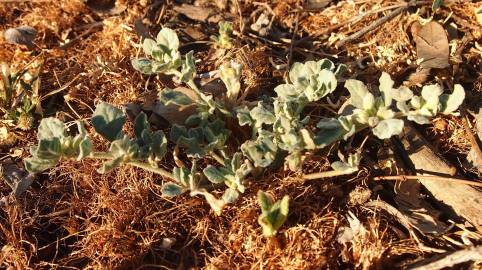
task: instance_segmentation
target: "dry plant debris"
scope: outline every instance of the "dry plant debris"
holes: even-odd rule
[[[482,231],[463,210],[453,212],[438,202],[444,196],[416,189],[418,211],[443,224],[445,230],[430,234],[419,228],[397,203],[403,184],[386,179],[422,179],[417,169],[429,166],[413,158],[410,146],[404,146],[397,138],[408,120],[415,122],[417,131],[429,141],[431,151],[451,162],[450,171],[436,179],[455,185],[444,193],[461,197],[457,187],[480,184],[480,173],[466,164],[467,154],[480,142],[475,128],[481,121],[470,112],[480,112],[482,36],[479,4],[475,1],[245,1],[235,0],[201,1],[120,0],[114,1],[5,1],[0,5],[0,62],[6,63],[0,96],[0,163],[3,169],[0,184],[0,266],[9,269],[144,269],[155,268],[178,269],[387,269],[433,269],[479,266]],[[37,137],[41,142],[30,159],[29,149],[36,144]],[[25,174],[21,161],[28,160],[26,168],[36,175]],[[391,163],[391,172],[379,165]],[[378,154],[390,150],[392,156]]]

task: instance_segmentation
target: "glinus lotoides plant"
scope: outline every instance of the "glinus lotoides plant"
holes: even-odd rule
[[[276,165],[278,160],[284,162],[285,168],[294,171],[300,170],[307,153],[324,148],[335,142],[347,139],[363,129],[369,129],[381,140],[401,133],[405,118],[420,124],[428,123],[430,118],[440,113],[453,113],[463,101],[465,94],[461,85],[455,85],[453,94],[443,94],[442,88],[437,85],[424,86],[419,97],[406,87],[394,88],[394,83],[388,74],[383,73],[379,80],[378,95],[374,95],[363,82],[351,79],[344,83],[351,96],[338,117],[322,119],[315,126],[306,111],[306,107],[319,103],[321,99],[333,93],[338,85],[338,79],[345,69],[344,65],[335,66],[330,60],[310,61],[303,63],[294,63],[289,72],[289,81],[276,87],[271,102],[259,101],[254,105],[239,99],[241,88],[241,66],[235,62],[224,64],[220,69],[220,76],[227,90],[223,98],[202,91],[195,83],[196,71],[193,51],[181,56],[179,49],[179,39],[173,30],[164,27],[155,39],[145,39],[143,45],[146,58],[132,59],[133,68],[145,74],[152,75],[161,74],[172,75],[175,82],[190,87],[195,94],[196,99],[174,89],[162,89],[159,93],[159,101],[167,105],[189,106],[194,105],[198,110],[181,125],[173,124],[168,138],[178,147],[182,149],[190,160],[191,165],[164,169],[159,165],[167,152],[167,139],[162,131],[152,131],[144,113],[139,114],[134,122],[134,137],[129,137],[123,130],[126,119],[122,110],[104,102],[97,106],[92,119],[93,129],[111,143],[106,152],[96,152],[82,123],[78,123],[78,135],[69,136],[65,124],[54,118],[43,119],[38,130],[38,145],[31,148],[32,157],[25,159],[25,166],[28,171],[35,173],[48,169],[64,159],[82,159],[89,158],[106,160],[98,172],[104,173],[118,166],[131,165],[161,175],[171,180],[162,187],[162,195],[170,197],[188,193],[192,196],[202,195],[218,216],[226,204],[235,202],[246,189],[246,180],[253,171]],[[288,211],[288,197],[276,203],[263,192],[258,197],[263,212],[259,220],[266,236],[273,236],[286,219]],[[360,155],[356,153],[331,164],[334,171],[323,174],[304,175],[308,179],[352,173],[358,170]],[[226,146],[232,133],[226,126],[227,120],[251,127],[251,138],[238,145]],[[210,164],[199,169],[200,159],[215,160],[217,164]],[[217,197],[215,192],[221,186],[225,187],[222,195]]]
[[[272,196],[262,191],[258,191],[257,198],[258,196],[258,203],[260,206],[262,212],[258,219],[258,223],[262,226],[263,236],[270,237],[274,236],[286,220],[288,215],[289,209],[289,196],[284,196],[280,201],[274,201]]]

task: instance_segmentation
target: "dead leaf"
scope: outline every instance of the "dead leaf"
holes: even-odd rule
[[[350,211],[349,210],[349,215],[347,215],[347,219],[349,223],[349,227],[340,227],[340,228],[337,235],[337,242],[341,244],[345,244],[354,240],[355,237],[359,234],[365,233],[366,230],[357,217]]]
[[[185,120],[191,115],[196,113],[196,105],[181,106],[174,104],[165,105],[159,102],[155,104],[154,103],[153,112],[159,115],[165,119],[172,124],[184,124]],[[188,88],[183,87],[179,87],[174,90],[181,92],[185,94],[193,100],[197,99],[196,93],[192,90]]]
[[[398,208],[409,220],[412,226],[424,234],[435,234],[442,233],[448,227],[439,220],[440,211],[434,209],[429,203],[422,199],[422,196],[420,192],[421,184],[416,181],[402,181],[397,187],[397,192],[395,198],[396,203],[398,204]]]
[[[420,67],[425,68],[437,68],[441,69],[449,66],[449,48],[447,35],[443,27],[438,23],[434,21],[431,21],[420,27],[420,23],[416,22],[411,26],[412,34],[416,42],[417,54],[418,59],[421,60]]]
[[[32,183],[34,179],[34,175],[27,172],[23,169],[18,167],[11,159],[6,159],[8,160],[3,161],[1,165],[2,176],[6,182],[11,188],[15,197],[19,197],[29,188]]]
[[[99,11],[103,10],[104,11],[109,10],[115,7],[116,1],[117,0],[86,0],[85,2],[86,6],[95,11]]]
[[[4,34],[5,40],[9,43],[13,44],[26,45],[28,48],[30,50],[34,48],[33,40],[34,40],[37,34],[37,32],[35,28],[28,26],[19,26],[19,27],[7,29]]]
[[[143,39],[147,38],[151,38],[151,37],[147,23],[144,23],[144,20],[148,20],[146,19],[143,20],[141,17],[138,17],[134,22],[134,29],[137,34]]]
[[[86,0],[85,3],[88,8],[95,12],[100,13],[105,13],[109,15],[118,15],[125,11],[128,7],[124,5],[116,5],[116,0]]]
[[[179,13],[186,16],[188,18],[197,21],[214,23],[218,23],[222,18],[219,14],[215,14],[214,10],[210,8],[197,6],[187,4],[183,4],[180,6],[176,6],[175,5],[174,10]]]
[[[331,0],[306,0],[303,6],[303,9],[313,11],[317,10],[321,10],[326,7],[331,3]]]
[[[255,23],[250,26],[251,29],[256,32],[259,33],[260,36],[266,36],[268,33],[270,29],[269,28],[270,21],[267,14],[263,13],[257,18],[257,19]]]
[[[404,80],[403,84],[408,87],[416,86],[420,86],[427,81],[430,74],[431,69],[429,68],[418,68],[414,73],[410,74],[409,78],[405,81]]]

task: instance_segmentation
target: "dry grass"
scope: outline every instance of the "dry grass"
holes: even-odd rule
[[[339,269],[355,268],[371,269],[413,260],[424,256],[411,240],[398,236],[395,222],[379,213],[371,213],[360,205],[348,205],[350,192],[367,179],[366,173],[350,178],[304,182],[296,174],[270,173],[249,184],[247,192],[239,202],[227,208],[221,217],[216,217],[202,199],[184,196],[171,200],[160,197],[160,187],[165,179],[127,166],[104,175],[95,172],[100,164],[94,161],[72,162],[68,161],[39,177],[23,198],[15,199],[10,195],[0,212],[0,266],[12,269],[68,268],[77,269],[127,269],[158,266],[171,269],[199,268],[216,269]],[[34,26],[39,32],[36,42],[45,61],[40,94],[46,94],[72,81],[72,85],[62,92],[44,101],[45,115],[56,115],[68,122],[79,119],[88,119],[95,104],[105,101],[118,105],[145,100],[147,93],[163,86],[163,82],[148,81],[131,67],[130,59],[139,54],[139,37],[133,30],[133,23],[147,8],[141,1],[119,1],[128,7],[121,15],[108,17],[96,14],[85,7],[82,0],[63,0],[38,3],[28,2],[1,4],[0,9],[0,32],[10,27],[25,25]],[[383,31],[374,31],[354,44],[340,50],[340,60],[353,63],[351,73],[369,79],[382,68],[396,74],[415,57],[405,27],[413,18],[404,16],[385,25]],[[277,63],[287,63],[284,53],[268,44],[242,45],[233,54],[248,67],[243,73],[244,85],[255,98],[263,91],[268,92],[282,76],[269,61],[270,56]],[[287,194],[291,196],[289,218],[278,236],[270,240],[263,238],[257,220],[260,210],[256,203],[256,192],[262,188],[279,198]],[[300,21],[300,31],[311,34],[350,18],[352,13],[362,8],[367,10],[379,8],[369,1],[360,5],[347,0],[321,13],[310,13]],[[349,224],[345,218],[349,211],[355,212],[366,229],[352,245],[342,246],[336,240],[339,229]],[[296,17],[293,6],[303,1],[276,1],[272,6],[279,27],[293,29]],[[459,134],[459,123],[448,118],[448,126],[442,135],[435,133],[438,140],[462,153],[467,150],[467,144]],[[23,48],[2,42],[0,44],[0,60],[22,66],[35,56]],[[382,15],[366,16],[355,25],[348,25],[330,37],[330,42],[343,38]],[[304,169],[311,172],[326,170],[328,163],[327,152],[311,156]],[[200,52],[200,70],[207,71],[218,65],[210,52]],[[16,145],[27,155],[27,147],[32,144],[35,133],[27,133]],[[168,8],[159,22],[176,26],[176,15]],[[358,68],[356,60],[364,57],[375,64],[366,69]],[[251,1],[240,1],[245,12],[259,8]],[[103,18],[104,25],[87,34],[88,26]],[[65,51],[59,45],[86,34]],[[9,195],[9,188],[1,181],[0,195]],[[106,144],[98,137],[94,137],[95,145],[101,149]],[[460,17],[464,10],[462,6],[454,10]],[[71,107],[67,106],[63,97],[67,93]],[[334,48],[319,46],[328,52],[335,52]],[[170,168],[173,161],[166,158],[165,166]],[[295,54],[297,58],[315,56]],[[154,24],[151,29],[154,33],[159,27]],[[387,0],[383,6],[396,2]]]

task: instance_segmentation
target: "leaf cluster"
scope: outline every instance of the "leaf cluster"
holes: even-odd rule
[[[23,130],[27,130],[31,128],[33,120],[33,114],[35,110],[39,105],[40,101],[38,94],[39,74],[42,63],[38,61],[34,61],[18,71],[15,71],[5,63],[0,63],[0,111],[6,120],[12,120],[17,127]]]
[[[257,196],[258,198],[258,203],[260,206],[262,213],[258,218],[258,222],[261,226],[263,231],[263,235],[267,237],[273,237],[286,220],[288,215],[289,209],[289,196],[284,196],[280,201],[274,201],[273,197],[263,191],[259,191]]]
[[[107,152],[94,152],[91,142],[82,123],[78,123],[78,135],[68,136],[65,124],[54,118],[43,119],[39,127],[38,137],[39,143],[31,149],[32,157],[25,160],[25,166],[29,172],[37,173],[52,167],[63,159],[73,159],[93,158],[106,160],[98,171],[104,173],[124,164],[130,165],[156,173],[172,180],[162,186],[162,195],[172,197],[187,193],[191,196],[203,196],[216,214],[220,215],[225,205],[235,202],[246,189],[247,179],[253,171],[277,165],[277,161],[284,161],[285,168],[295,171],[300,169],[307,152],[323,148],[337,141],[347,139],[363,129],[369,128],[377,138],[386,139],[402,132],[405,118],[423,125],[439,113],[452,113],[462,104],[465,94],[461,85],[455,85],[453,94],[443,94],[442,88],[437,85],[424,86],[419,97],[406,87],[395,88],[390,76],[384,72],[380,78],[377,96],[361,81],[350,79],[343,84],[351,94],[338,117],[323,119],[314,127],[310,124],[310,117],[306,113],[306,107],[315,104],[335,91],[340,77],[346,68],[343,64],[338,66],[326,59],[301,63],[294,63],[289,72],[289,81],[276,87],[270,102],[260,101],[254,104],[238,99],[241,92],[241,65],[232,61],[221,66],[219,74],[226,87],[225,98],[216,97],[200,90],[194,81],[196,74],[195,61],[193,51],[183,56],[179,51],[179,39],[173,30],[164,27],[154,39],[145,39],[143,45],[146,58],[132,59],[132,67],[145,74],[161,74],[174,76],[174,81],[187,85],[195,94],[195,99],[176,89],[161,89],[158,98],[164,105],[195,106],[198,111],[188,117],[183,125],[174,124],[171,129],[169,139],[179,148],[183,149],[191,164],[189,168],[184,165],[168,171],[157,166],[167,152],[167,139],[162,131],[152,131],[145,113],[139,113],[134,122],[134,137],[127,136],[123,130],[126,118],[122,110],[104,102],[97,106],[92,119],[92,124],[96,132],[110,142]],[[288,214],[288,196],[277,202],[263,192],[258,192],[258,200],[263,212],[258,220],[265,236],[273,236],[284,222]],[[228,121],[232,124],[236,119],[240,126],[251,126],[251,138],[245,141],[231,152],[227,144],[233,133],[227,127]],[[333,163],[331,175],[341,175],[358,171],[361,155],[356,153]],[[209,164],[203,168],[198,168],[199,160],[212,157],[218,164]],[[213,191],[224,186],[223,194],[218,198]]]

